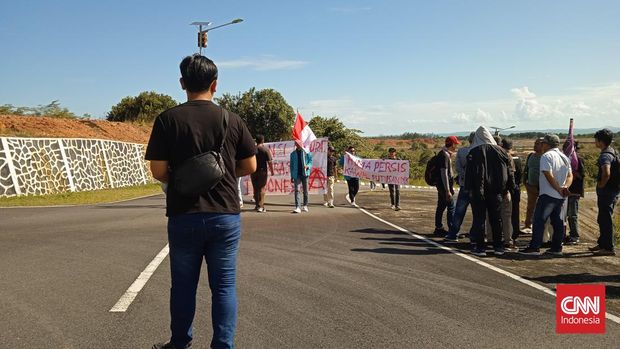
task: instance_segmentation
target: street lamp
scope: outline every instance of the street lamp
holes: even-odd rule
[[[491,126],[491,128],[495,130],[495,135],[498,136],[499,136],[500,132],[503,131],[515,128],[517,126],[513,126],[505,128],[495,127]]]
[[[206,48],[208,39],[207,33],[212,30],[226,26],[239,23],[243,21],[240,17],[227,23],[210,28],[203,30],[203,26],[207,27],[211,25],[211,22],[193,22],[189,25],[198,25],[198,40],[199,54],[202,54],[202,48]]]

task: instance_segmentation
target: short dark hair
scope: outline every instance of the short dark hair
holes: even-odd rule
[[[594,138],[607,146],[607,147],[612,143],[613,139],[613,132],[610,130],[605,128],[600,130],[595,133]]]
[[[507,150],[511,150],[513,147],[513,142],[511,139],[507,138],[503,138],[501,142],[502,149],[503,148]]]
[[[498,135],[494,135],[493,137],[497,144],[500,145],[502,141],[502,137]]]
[[[259,133],[256,137],[256,142],[257,144],[261,144],[264,143],[265,138],[264,135],[260,134]]]
[[[388,149],[388,151],[389,153],[396,152],[396,149],[392,147]]]
[[[218,70],[213,61],[206,57],[195,53],[194,55],[185,57],[180,64],[180,71],[186,89],[190,92],[199,92],[208,90],[211,85],[218,77]]]
[[[355,147],[351,145],[351,147],[350,145],[347,149],[347,151],[353,150],[351,149],[355,149]]]

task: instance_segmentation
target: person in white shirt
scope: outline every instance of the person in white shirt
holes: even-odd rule
[[[558,148],[560,141],[558,136],[553,134],[549,134],[544,137],[542,144],[544,153],[540,160],[539,191],[539,196],[534,213],[534,220],[532,234],[532,238],[528,248],[520,252],[527,255],[540,255],[540,245],[541,247],[545,222],[549,219],[553,227],[552,247],[546,253],[556,256],[562,256],[562,242],[564,239],[564,223],[561,217],[562,208],[569,193],[568,188],[571,184],[573,178],[569,159]]]

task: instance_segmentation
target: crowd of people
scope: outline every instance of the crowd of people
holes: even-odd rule
[[[523,166],[521,160],[513,151],[513,144],[510,139],[493,136],[483,125],[468,137],[469,145],[456,150],[460,142],[453,136],[447,137],[444,146],[436,156],[442,174],[436,185],[438,195],[434,234],[443,236],[446,242],[458,242],[460,236],[469,235],[472,254],[486,257],[488,244],[492,245],[494,255],[502,255],[507,252],[518,252],[525,255],[540,256],[543,245],[549,248],[543,253],[553,256],[562,256],[562,245],[580,243],[578,217],[579,201],[584,195],[584,180],[585,174],[583,158],[577,156],[576,166],[571,165],[571,161],[564,152],[569,152],[570,144],[566,142],[560,151],[560,138],[554,134],[547,134],[534,142],[534,151],[528,155]],[[594,255],[616,255],[613,221],[613,212],[620,195],[620,157],[612,146],[613,134],[609,129],[601,129],[594,136],[596,147],[600,149],[596,190],[598,211],[599,238],[596,245],[590,249]],[[527,205],[526,214],[523,230],[520,224],[521,184],[524,184],[527,192]],[[468,206],[472,207],[473,223],[467,234],[461,234],[460,230]],[[460,191],[454,201],[454,183],[451,172],[453,154]],[[515,240],[522,234],[532,234],[528,246],[519,250]],[[443,224],[443,211],[447,212],[447,231]],[[546,230],[550,233],[549,242],[543,243]],[[577,142],[573,148],[575,152],[580,148]]]

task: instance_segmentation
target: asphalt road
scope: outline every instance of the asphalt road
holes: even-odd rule
[[[620,325],[608,321],[606,335],[555,335],[555,298],[554,297],[402,233],[348,206],[341,197],[336,209],[320,207],[320,197],[313,197],[310,212],[298,215],[291,214],[290,197],[271,197],[266,215],[245,210],[238,271],[239,320],[236,341],[238,348],[391,348],[450,347],[615,347],[620,339]],[[64,208],[0,209],[0,348],[150,348],[151,343],[168,338],[169,260],[165,259],[125,313],[110,313],[110,309],[166,243],[163,196],[158,196],[117,204]],[[200,285],[194,342],[196,348],[207,348],[211,335],[209,290],[204,274]]]

